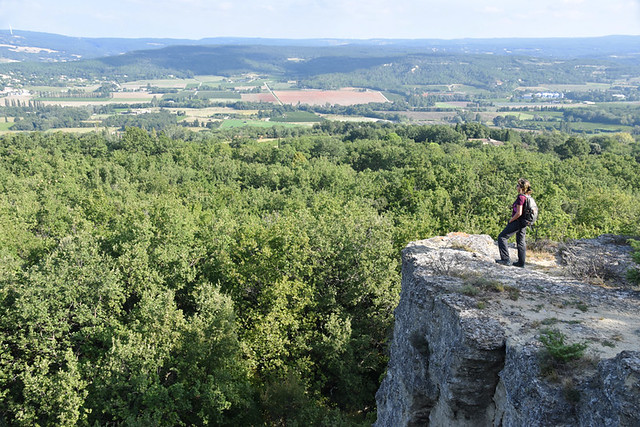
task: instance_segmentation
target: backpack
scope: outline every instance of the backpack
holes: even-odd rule
[[[525,195],[526,199],[523,208],[523,216],[525,224],[529,226],[534,224],[538,217],[538,208],[536,203],[532,196],[528,195]]]

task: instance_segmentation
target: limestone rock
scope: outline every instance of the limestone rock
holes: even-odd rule
[[[529,258],[526,269],[496,264],[497,246],[489,236],[479,235],[452,234],[411,243],[403,251],[402,288],[400,302],[395,313],[395,323],[387,373],[376,396],[378,405],[377,426],[638,426],[640,422],[640,293],[624,281],[625,269],[632,265],[628,246],[614,236],[604,236],[598,239],[570,242],[553,253],[540,253]],[[569,343],[588,343],[585,354],[580,360],[560,363],[550,357],[539,339],[545,328],[552,328],[567,337]],[[598,258],[599,268],[590,272],[586,269],[577,274],[566,266],[590,258]]]

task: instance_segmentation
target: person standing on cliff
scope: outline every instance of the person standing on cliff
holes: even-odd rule
[[[518,195],[512,206],[512,216],[506,226],[498,237],[498,243],[500,259],[495,262],[504,265],[511,265],[524,268],[526,255],[526,244],[525,239],[527,226],[524,220],[523,213],[524,207],[526,200],[526,195],[531,194],[532,190],[528,180],[522,178],[518,180],[517,187]],[[507,240],[514,234],[516,234],[516,238],[518,258],[518,262],[512,264],[507,246]]]

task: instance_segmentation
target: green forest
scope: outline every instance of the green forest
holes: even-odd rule
[[[213,130],[196,133],[178,129],[159,131],[129,127],[118,135],[96,132],[84,134],[26,132],[0,136],[0,425],[207,425],[330,426],[370,425],[375,419],[375,396],[387,363],[387,348],[400,289],[400,252],[407,242],[456,231],[497,236],[509,217],[518,177],[529,178],[541,213],[535,231],[527,238],[560,240],[595,236],[605,233],[640,235],[640,145],[628,134],[611,134],[590,140],[558,132],[537,134],[488,128],[474,122],[454,127],[326,122],[291,137],[270,129]],[[500,147],[468,140],[490,136],[504,142]]]

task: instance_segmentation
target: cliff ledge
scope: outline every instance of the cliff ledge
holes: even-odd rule
[[[378,412],[376,426],[579,426],[639,426],[640,421],[640,293],[624,280],[625,271],[632,266],[629,249],[624,238],[606,235],[596,239],[576,241],[548,247],[531,255],[526,269],[498,265],[493,260],[498,257],[497,244],[488,236],[453,233],[446,236],[410,243],[403,252],[401,299],[395,313],[395,324],[387,373],[377,394]],[[564,362],[553,355],[541,341],[541,336],[550,334],[566,339],[565,344],[586,344],[584,356]]]

